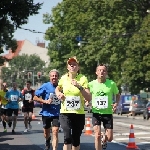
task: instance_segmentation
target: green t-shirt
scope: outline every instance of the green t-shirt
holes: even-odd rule
[[[111,80],[108,79],[107,78],[105,83],[100,83],[96,80],[91,81],[88,85],[90,89],[90,91],[92,95],[92,111],[93,113],[106,114],[113,114],[112,108],[111,104],[113,104],[113,95],[115,95],[119,93],[119,91],[117,87],[115,82]]]

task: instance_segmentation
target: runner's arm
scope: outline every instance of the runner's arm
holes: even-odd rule
[[[115,95],[116,97],[115,105],[118,106],[120,99],[120,94],[119,93]]]
[[[9,103],[10,100],[9,95],[9,91],[7,91],[4,97],[5,97],[5,98]]]
[[[33,100],[41,103],[46,103],[46,101],[42,99],[42,98],[35,95],[33,98]]]
[[[19,100],[19,101],[23,101],[23,95],[20,91]]]
[[[85,99],[86,101],[90,102],[92,98],[91,94],[89,89],[87,88],[83,89],[85,88],[80,87],[79,89],[82,95]]]
[[[61,89],[58,85],[55,90],[55,93],[58,98],[58,95],[63,92],[60,91],[62,91],[62,87]]]
[[[1,104],[2,98],[0,94],[0,106]]]
[[[33,99],[35,95],[35,90],[33,90],[32,93],[32,101],[34,101],[34,99]]]

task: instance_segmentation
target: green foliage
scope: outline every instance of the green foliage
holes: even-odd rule
[[[148,0],[133,1],[119,0],[83,0],[85,1],[77,0],[64,0],[52,9],[52,14],[44,14],[44,22],[48,24],[52,24],[52,26],[47,29],[45,39],[50,41],[48,48],[49,50],[48,55],[50,55],[51,61],[51,67],[59,69],[62,73],[66,73],[66,62],[68,58],[72,56],[76,56],[79,60],[81,73],[85,74],[89,80],[93,80],[96,76],[95,75],[95,69],[98,63],[104,63],[108,64],[109,68],[109,77],[117,82],[117,85],[120,86],[123,84],[128,84],[128,77],[125,81],[126,74],[124,78],[123,75],[123,64],[126,60],[129,54],[128,53],[134,46],[130,44],[134,36],[140,29],[144,19],[147,15],[147,9],[150,8],[150,4]],[[83,41],[87,43],[83,43],[81,47],[77,46],[78,42],[76,40],[76,36],[81,36]],[[134,88],[135,84],[139,86],[137,80],[133,85],[130,81],[130,87]],[[137,60],[141,63],[141,59],[138,56]],[[126,71],[127,69],[131,66],[126,66]],[[131,60],[132,65],[134,65],[133,61]],[[140,72],[140,76],[142,76],[142,72]],[[145,60],[149,58],[146,56]],[[139,89],[143,87],[140,85]],[[137,44],[133,42],[134,45]]]
[[[17,44],[15,39],[13,38],[13,34],[17,28],[24,24],[26,24],[28,21],[28,17],[32,15],[38,14],[38,11],[41,7],[42,3],[33,4],[33,0],[17,0],[19,1],[11,0],[1,0],[0,3],[0,39],[0,47],[6,47],[6,49],[11,48],[13,52],[17,47]],[[0,61],[4,61],[0,58],[1,59]]]
[[[38,82],[43,82],[41,83],[48,81],[48,78],[46,73],[45,62],[40,59],[40,57],[34,54],[32,55],[22,54],[24,55],[18,56],[16,57],[9,62],[10,67],[3,67],[2,70],[2,77],[3,81],[8,83],[9,86],[11,86],[11,83],[15,81],[16,82],[17,82],[20,88],[23,88],[24,85],[27,80],[33,81],[33,75],[34,77],[34,82],[35,86]],[[37,74],[39,72],[43,73],[42,74],[40,81],[39,79],[38,81]],[[28,74],[30,71],[30,77]]]
[[[125,68],[124,76],[126,76],[127,81],[130,85],[130,86],[135,88],[131,88],[131,90],[133,93],[137,93],[140,89],[143,89],[149,87],[150,79],[150,57],[150,19],[150,15],[148,15],[148,16],[144,18],[141,28],[130,40],[129,46],[127,50],[127,58],[124,63],[123,67]]]

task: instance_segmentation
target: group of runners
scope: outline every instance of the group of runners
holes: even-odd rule
[[[19,111],[19,101],[23,101],[23,105],[22,110],[24,113],[24,120],[25,128],[24,132],[27,132],[27,130],[32,128],[31,124],[30,123],[32,119],[32,116],[34,104],[33,99],[34,95],[34,91],[35,90],[31,89],[31,82],[29,81],[27,81],[26,85],[28,86],[20,92],[17,88],[17,83],[15,82],[12,83],[12,87],[9,91],[7,88],[7,84],[5,83],[2,84],[2,89],[0,92],[0,101],[1,107],[0,111],[1,119],[4,129],[4,132],[8,132],[7,131],[6,125],[8,124],[8,126],[10,129],[12,125],[12,133],[16,134],[15,133],[15,128],[17,123],[17,119]]]
[[[67,67],[68,73],[60,77],[59,73],[55,68],[49,72],[50,82],[45,83],[38,89],[34,92],[30,87],[32,82],[27,82],[27,87],[22,93],[18,91],[16,92],[15,88],[16,83],[13,84],[13,89],[7,92],[5,88],[2,90],[7,93],[4,95],[0,94],[1,98],[1,102],[7,109],[3,116],[7,116],[7,118],[3,117],[4,122],[10,124],[12,120],[11,116],[13,111],[16,118],[14,119],[12,131],[14,134],[18,112],[17,104],[18,100],[23,100],[23,107],[25,128],[25,132],[28,132],[28,128],[32,129],[31,128],[31,124],[33,109],[33,102],[34,100],[44,104],[43,105],[40,115],[42,115],[43,127],[44,134],[45,140],[45,150],[49,150],[52,143],[52,149],[57,150],[58,146],[58,136],[60,124],[63,130],[64,136],[64,143],[63,150],[80,150],[80,137],[84,128],[85,122],[85,114],[84,107],[86,102],[87,106],[89,102],[92,101],[92,115],[93,113],[92,122],[95,135],[95,149],[98,150],[106,149],[107,145],[107,141],[111,142],[113,139],[113,112],[115,111],[120,99],[120,94],[115,82],[107,78],[108,71],[106,66],[103,64],[97,65],[96,72],[97,78],[89,83],[85,76],[79,73],[79,63],[76,58],[77,57],[73,57],[68,59],[67,63]],[[101,131],[101,124],[102,122],[105,130],[104,134]],[[113,105],[113,96],[115,97],[116,101]],[[2,103],[3,100],[2,97],[8,102]],[[52,128],[52,135],[50,135],[50,131]],[[52,136],[52,142],[51,141]]]

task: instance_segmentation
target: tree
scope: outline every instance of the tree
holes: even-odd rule
[[[150,7],[149,1],[141,0],[137,2],[133,1],[119,0],[108,0],[110,1],[102,0],[91,0],[93,1],[85,0],[84,1],[78,0],[65,0],[60,3],[52,10],[52,14],[44,14],[44,22],[48,24],[48,23],[53,25],[47,29],[45,38],[50,41],[49,46],[49,54],[51,58],[51,66],[59,69],[63,74],[66,70],[65,67],[67,59],[71,56],[76,55],[80,62],[81,68],[81,72],[87,76],[91,80],[95,77],[94,73],[96,67],[98,63],[106,63],[109,67],[110,74],[109,76],[116,81],[120,87],[122,83],[122,74],[121,76],[123,62],[126,60],[126,51],[129,44],[130,39],[134,33],[140,29],[142,22],[144,18],[147,14],[146,10]],[[81,36],[83,41],[85,42],[80,49],[77,45],[78,41],[76,41],[76,36]]]
[[[38,10],[41,8],[42,4],[43,3],[39,3],[35,4],[34,5],[33,0],[17,0],[19,1],[11,0],[1,0],[0,5],[0,41],[0,47],[6,47],[6,49],[11,48],[13,52],[16,49],[17,45],[16,41],[13,37],[13,34],[17,28],[18,28],[22,25],[27,23],[28,21],[28,17],[32,15],[38,14]],[[4,52],[1,49],[0,53]]]
[[[9,86],[11,86],[11,83],[15,81],[16,82],[17,82],[20,88],[23,88],[25,81],[30,80],[32,82],[34,76],[34,80],[35,84],[38,82],[44,82],[48,81],[48,77],[46,72],[45,63],[44,61],[40,59],[40,57],[34,54],[32,55],[22,54],[24,55],[18,56],[16,57],[9,62],[10,66],[8,67],[3,67],[2,70],[2,77],[3,81],[8,83]],[[38,72],[42,73],[40,79],[38,79],[38,75],[37,74]]]
[[[148,16],[144,18],[141,28],[136,34],[134,34],[130,41],[127,51],[127,58],[123,65],[124,71],[124,75],[123,73],[124,79],[126,76],[126,81],[129,85],[132,93],[139,93],[139,91],[145,88],[149,88],[150,78],[150,56],[150,16],[149,14]]]

